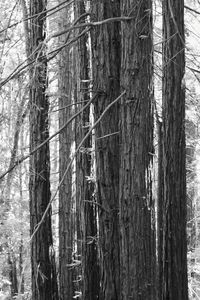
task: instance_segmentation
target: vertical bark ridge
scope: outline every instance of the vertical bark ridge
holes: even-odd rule
[[[73,206],[72,183],[72,169],[71,167],[68,173],[67,173],[59,191],[59,282],[60,300],[72,300],[74,295],[73,269],[72,265],[73,253],[73,236],[74,230],[73,223]],[[59,101],[59,127],[61,128],[72,115],[72,106],[69,105],[73,103],[73,88],[74,88],[72,75],[73,59],[73,50],[67,47],[60,52],[59,63],[59,76],[58,89],[60,94]],[[65,172],[67,164],[72,152],[72,145],[74,141],[73,130],[73,125],[71,122],[59,135],[59,180],[61,181]],[[60,30],[64,30],[72,24],[71,17],[72,5],[62,9],[60,15]],[[65,42],[69,35],[64,33],[59,39],[61,43]]]
[[[99,270],[97,245],[97,211],[96,206],[91,203],[96,201],[94,196],[95,186],[92,170],[94,162],[93,155],[92,134],[85,142],[81,150],[78,154],[77,161],[77,186],[79,186],[79,198],[81,227],[82,249],[82,296],[84,300],[90,300],[99,299]],[[91,88],[91,73],[90,66],[91,52],[88,48],[90,37],[88,34],[81,37],[78,42],[79,62],[79,76],[80,74],[79,96],[78,101],[84,101],[83,104],[80,104],[76,107],[80,108],[86,104],[86,103],[91,97],[90,86]],[[90,113],[91,107],[88,107],[77,120],[76,130],[78,130],[77,145],[87,133],[91,125],[91,118]],[[77,4],[78,16],[83,15],[86,11],[86,7],[84,1],[79,1]],[[87,20],[83,18],[82,22],[87,22]]]
[[[164,194],[163,237],[163,299],[188,300],[187,281],[187,252],[186,229],[186,184],[185,161],[185,98],[184,75],[185,71],[184,16],[184,0],[176,1],[167,0],[163,2],[163,99],[163,144],[164,154],[163,158],[164,176]]]
[[[45,93],[47,86],[47,66],[45,60],[41,57],[45,56],[45,49],[43,43],[45,36],[46,2],[44,1],[34,0],[30,2],[30,16],[32,16],[30,30],[30,45],[31,57],[35,62],[30,72],[30,78],[31,82],[30,87],[30,152],[46,140],[49,136],[49,130],[48,117],[49,103],[48,98]],[[40,300],[49,299],[51,300],[58,299],[57,286],[57,282],[55,270],[55,262],[52,258],[51,254],[53,245],[51,223],[51,211],[50,208],[45,218],[39,229],[32,239],[31,250],[32,278],[32,296],[34,300]],[[29,184],[30,196],[30,233],[33,234],[45,211],[49,203],[51,195],[50,190],[50,166],[49,143],[47,143],[30,157],[30,180]]]
[[[152,79],[153,69],[152,64],[153,60],[152,55],[152,1],[128,0],[121,0],[121,15],[134,17],[131,21],[122,23],[121,35],[122,49],[121,72],[121,89],[126,91],[126,95],[122,99],[120,111],[120,188],[119,196],[120,202],[121,254],[121,300],[133,299],[136,300],[156,300],[155,291],[155,237],[154,214],[154,203],[152,195],[152,178],[151,174],[153,154],[153,88]]]
[[[96,175],[97,185],[97,201],[100,207],[98,216],[99,220],[99,237],[100,259],[100,269],[101,294],[100,299],[113,300],[119,299],[120,283],[119,278],[120,274],[119,251],[119,202],[118,198],[119,192],[119,131],[118,127],[119,119],[119,106],[117,103],[107,114],[107,115],[97,126],[95,130],[96,148],[96,167],[97,171]],[[106,106],[119,96],[120,92],[120,22],[115,22],[96,27],[92,31],[92,52],[93,74],[93,90],[100,92],[94,104],[94,111],[95,119],[99,118]],[[120,16],[120,2],[108,0],[96,0],[91,2],[91,17],[92,21],[100,21],[109,18]]]

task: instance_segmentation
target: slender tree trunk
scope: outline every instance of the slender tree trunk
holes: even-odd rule
[[[197,187],[196,183],[197,175],[195,171],[196,145],[194,142],[197,138],[197,129],[196,125],[193,121],[187,120],[186,121],[186,130],[187,134],[186,138],[187,142],[186,151],[186,167],[187,189],[187,227],[188,233],[187,237],[188,241],[188,248],[192,251],[194,251],[196,244],[196,237],[198,240],[198,237],[196,233],[196,229],[195,222],[196,224],[195,213],[195,200],[197,197]]]
[[[97,172],[96,176],[97,186],[97,201],[99,205],[99,236],[100,258],[100,270],[101,294],[100,299],[110,300],[113,299],[119,299],[120,284],[119,239],[119,142],[119,131],[118,127],[119,119],[119,104],[116,104],[108,113],[106,117],[97,126],[95,130],[96,149],[96,166]],[[92,32],[93,90],[99,92],[94,103],[94,112],[95,120],[99,118],[104,109],[120,94],[120,24],[117,22],[113,22],[102,26],[95,27]],[[109,18],[118,17],[120,14],[120,8],[119,1],[103,0],[95,0],[91,2],[91,15],[92,21],[100,21]]]
[[[23,16],[23,23],[25,39],[25,43],[26,57],[29,62],[30,58],[31,57],[29,57],[31,53],[30,52],[30,35],[28,19],[28,11],[27,7],[26,0],[21,0],[21,4]],[[29,69],[29,76],[30,74],[30,67]]]
[[[19,283],[18,287],[19,287],[18,289],[20,294],[24,294],[24,280],[23,263],[23,252],[24,248],[23,241],[23,234],[21,234],[21,237],[19,251]]]
[[[44,146],[31,156],[30,161],[30,181],[29,185],[30,195],[30,234],[34,234],[31,245],[32,284],[32,298],[35,300],[42,300],[47,299],[51,300],[58,299],[57,288],[57,283],[55,271],[55,263],[51,255],[53,246],[52,241],[51,216],[51,209],[49,209],[44,220],[35,234],[34,233],[50,201],[50,166],[49,145],[47,142]],[[46,8],[45,1],[34,0],[30,2],[31,29],[30,32],[30,46],[32,55],[31,58],[35,62],[31,71],[30,94],[30,151],[32,151],[49,137],[48,111],[49,105],[48,99],[45,94],[47,86],[47,66],[45,61],[42,57],[45,53],[45,45],[42,43],[45,37],[45,28]]]
[[[158,293],[159,299],[162,299],[162,288],[163,268],[163,199],[164,187],[163,156],[163,128],[162,123],[158,119],[157,124],[158,145],[158,176],[157,197],[157,243],[158,263],[158,278],[157,276],[158,284]]]
[[[72,132],[73,128],[71,123],[68,127],[59,134],[59,142],[60,146],[59,153],[59,173],[60,181],[63,180],[63,183],[60,188],[59,193],[59,278],[60,300],[69,300],[73,299],[74,293],[73,270],[72,264],[73,248],[73,219],[72,186],[72,168],[70,168],[69,172],[64,176],[65,171],[71,155],[73,139]],[[59,92],[61,96],[59,98],[59,127],[62,127],[64,123],[68,120],[71,115],[72,110],[73,96],[72,98],[73,88],[72,68],[73,58],[72,52],[68,47],[61,50],[59,61]],[[63,30],[67,28],[71,25],[71,12],[72,6],[62,9],[60,15],[60,29]],[[68,34],[60,36],[60,43],[65,42],[68,37]]]
[[[13,142],[13,144],[11,152],[11,156],[8,169],[11,169],[16,162],[16,158],[18,153],[19,143],[19,139],[21,128],[23,124],[25,118],[27,114],[26,105],[27,100],[26,95],[22,95],[21,92],[22,86],[23,88],[23,82],[22,84],[23,77],[22,79],[18,78],[18,86],[19,92],[18,96],[20,100],[20,104],[18,109],[16,118],[14,135]],[[6,200],[8,203],[9,206],[10,204],[10,193],[13,176],[13,172],[12,171],[8,173],[6,185]]]
[[[8,253],[8,257],[9,273],[9,277],[11,284],[11,297],[15,297],[18,293],[18,287],[17,274],[16,259],[14,253]]]
[[[122,98],[120,117],[120,133],[121,135],[120,146],[121,163],[120,168],[120,208],[121,242],[121,300],[133,299],[136,300],[155,300],[155,275],[156,263],[155,256],[154,203],[152,196],[152,179],[151,175],[153,152],[153,97],[152,74],[153,70],[152,65],[152,1],[128,0],[121,0],[121,15],[129,16],[133,17],[133,20],[122,23],[121,35],[122,39],[121,83],[121,89],[126,91],[126,95]]]
[[[188,300],[187,272],[187,252],[186,229],[186,183],[185,160],[185,90],[184,83],[185,61],[185,55],[184,50],[185,46],[184,37],[184,0],[176,1],[167,0],[163,2],[163,95],[163,140],[164,154],[163,158],[164,174],[164,180],[163,237],[163,294],[162,299],[175,300]]]

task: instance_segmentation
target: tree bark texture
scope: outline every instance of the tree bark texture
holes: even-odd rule
[[[164,180],[163,159],[163,127],[162,123],[158,119],[157,124],[158,146],[158,172],[157,199],[157,248],[158,262],[157,260],[158,268],[158,274],[157,278],[158,282],[158,299],[162,299],[162,289],[163,267],[163,202],[164,184]]]
[[[44,45],[42,43],[45,37],[45,13],[46,9],[45,2],[38,0],[34,0],[30,2],[31,29],[30,36],[31,60],[34,60],[34,64],[31,70],[30,87],[30,151],[32,151],[49,137],[48,112],[49,105],[47,96],[45,94],[47,83],[46,71],[47,67],[45,61],[42,57],[45,53]],[[31,248],[32,282],[32,298],[35,300],[53,299],[58,299],[57,290],[57,285],[54,261],[51,255],[52,243],[51,218],[51,210],[49,209],[44,220],[32,240]],[[45,211],[50,201],[50,183],[49,179],[50,171],[49,144],[47,143],[30,157],[30,180],[29,184],[30,196],[30,233],[33,234]]]
[[[186,229],[186,183],[185,160],[185,90],[184,83],[185,61],[185,55],[184,50],[185,46],[184,35],[184,0],[176,1],[167,0],[163,2],[163,95],[163,140],[164,154],[163,158],[164,178],[163,239],[163,295],[162,299],[175,300],[188,300],[187,274],[187,252]]]
[[[127,91],[121,102],[120,115],[120,187],[119,195],[120,203],[121,252],[121,272],[120,276],[121,280],[121,300],[133,299],[136,300],[155,300],[155,271],[156,267],[155,252],[154,202],[152,196],[152,178],[151,174],[153,154],[153,96],[152,75],[153,71],[152,64],[152,1],[128,0],[121,0],[121,15],[134,17],[131,21],[123,22],[121,26],[122,51],[121,70],[121,91]]]
[[[69,300],[73,299],[74,293],[73,270],[72,266],[73,246],[73,231],[74,233],[73,220],[72,185],[72,168],[69,169],[68,173],[64,175],[65,172],[70,159],[72,148],[72,143],[74,139],[72,135],[73,127],[71,122],[59,135],[59,181],[64,180],[59,190],[59,282],[60,300]],[[66,47],[60,52],[59,63],[59,72],[58,89],[60,94],[59,101],[59,127],[61,128],[67,121],[72,114],[72,101],[73,83],[72,72],[73,56],[68,47]],[[60,15],[60,30],[63,30],[69,27],[71,23],[70,16],[70,12],[71,6],[62,9]],[[59,42],[64,43],[68,38],[68,33],[60,37]]]
[[[97,206],[91,202],[97,201],[94,196],[95,186],[92,170],[94,162],[94,155],[92,147],[92,134],[90,135],[83,145],[77,157],[77,183],[80,212],[80,221],[82,245],[81,249],[82,255],[82,298],[85,300],[92,300],[99,299],[99,270],[97,234]],[[78,42],[79,66],[79,73],[80,81],[78,89],[78,101],[84,101],[83,103],[78,105],[78,110],[90,100],[91,94],[90,90],[91,84],[90,58],[91,54],[88,48],[89,38],[88,34],[81,37]],[[88,107],[77,120],[76,128],[77,132],[77,146],[87,133],[91,126],[90,107]],[[86,12],[84,1],[79,1],[77,4],[78,15],[81,16]],[[82,22],[87,22],[84,18]]]
[[[96,169],[97,193],[97,199],[99,211],[98,220],[99,218],[99,237],[100,259],[100,274],[101,294],[100,299],[110,300],[119,299],[120,283],[119,238],[119,131],[118,127],[119,119],[119,104],[115,104],[112,108],[97,126],[95,130]],[[92,58],[93,80],[93,90],[98,93],[94,103],[94,117],[96,121],[99,118],[106,107],[119,96],[120,92],[120,22],[111,22],[111,23],[95,27],[92,31]],[[119,1],[103,0],[95,0],[91,2],[91,17],[92,21],[100,21],[109,18],[118,17],[120,14],[120,6]]]

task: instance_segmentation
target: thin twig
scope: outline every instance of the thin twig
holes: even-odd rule
[[[94,27],[102,25],[113,22],[128,21],[132,20],[134,18],[132,17],[123,16],[121,17],[116,17],[105,19],[101,21],[93,22],[82,23],[78,25],[72,26],[63,31],[60,31],[53,34],[47,38],[46,42],[47,42],[51,39],[67,33],[73,30],[87,27]]]
[[[185,5],[184,8],[185,8],[190,11],[196,13],[194,14],[199,14],[200,16],[200,12],[194,9],[192,9],[192,8]]]
[[[103,139],[111,136],[119,134],[120,132],[119,131],[117,132],[111,133],[97,138],[95,139],[98,140]]]
[[[83,101],[72,103],[66,106],[56,109],[52,110],[51,113],[54,112],[58,112],[58,111],[66,109],[70,107],[75,106],[79,104],[82,104],[87,102],[90,100],[85,100]]]

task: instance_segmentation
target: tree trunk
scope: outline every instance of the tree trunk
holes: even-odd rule
[[[24,250],[23,239],[23,235],[21,232],[21,237],[19,249],[19,282],[18,289],[20,294],[24,294],[24,278],[23,261],[23,254]]]
[[[93,160],[94,155],[92,147],[92,134],[84,143],[77,157],[77,184],[78,192],[77,197],[79,198],[80,216],[81,235],[82,245],[81,249],[82,255],[82,298],[85,300],[92,300],[99,299],[99,271],[97,245],[97,207],[91,202],[95,202],[94,193],[95,189],[95,185],[92,171],[94,159]],[[91,96],[90,88],[91,86],[90,53],[87,47],[90,38],[87,33],[79,39],[78,43],[79,65],[79,74],[80,78],[78,90],[78,101],[85,101],[81,104],[77,105],[78,111],[90,100]],[[77,120],[76,126],[77,134],[76,144],[79,144],[90,128],[91,124],[90,111],[92,107],[88,107]],[[84,1],[79,1],[77,4],[77,9],[79,17],[86,12]],[[86,17],[81,21],[86,23]]]
[[[11,254],[9,251],[8,256],[9,273],[9,277],[11,284],[11,297],[15,297],[18,293],[18,283],[17,276],[16,259],[14,253],[11,252]]]
[[[59,143],[60,147],[59,152],[59,181],[64,180],[59,190],[59,280],[60,300],[69,300],[73,299],[74,293],[73,270],[72,264],[73,252],[73,234],[74,230],[73,225],[73,221],[72,184],[72,167],[65,176],[64,174],[72,152],[72,144],[74,140],[72,133],[73,129],[71,122],[59,135]],[[66,121],[70,118],[72,110],[73,92],[73,80],[72,75],[73,57],[72,50],[67,47],[60,52],[59,63],[59,74],[58,89],[60,94],[59,101],[59,127],[61,128]],[[62,9],[60,15],[60,30],[63,30],[67,28],[71,25],[71,12],[72,6]],[[60,37],[60,42],[64,43],[68,37],[68,33]]]
[[[120,282],[119,241],[119,170],[119,134],[118,130],[119,116],[119,104],[115,104],[102,121],[97,126],[95,130],[96,169],[97,193],[97,201],[99,205],[99,232],[101,291],[100,299],[110,300],[113,299],[119,299]],[[94,103],[94,117],[96,121],[105,109],[120,93],[120,26],[119,22],[113,22],[101,26],[95,27],[92,32],[92,51],[93,85],[93,90],[98,93]],[[91,17],[92,21],[100,21],[109,18],[118,17],[120,14],[120,8],[119,1],[103,0],[94,0],[91,4]]]
[[[32,299],[37,300],[51,299],[50,300],[58,299],[57,290],[57,284],[54,261],[51,255],[53,246],[52,241],[51,218],[51,210],[50,208],[35,235],[34,233],[50,201],[50,180],[49,182],[50,169],[49,144],[47,143],[30,157],[30,181],[29,185],[30,195],[30,234],[34,234],[31,245],[32,284]],[[45,37],[45,29],[46,7],[44,1],[36,0],[32,0],[30,4],[31,27],[30,36],[31,59],[35,61],[31,70],[30,89],[30,151],[32,151],[49,137],[48,111],[49,105],[47,96],[45,94],[47,86],[47,66],[43,56],[45,56],[45,47],[42,43]]]
[[[163,268],[163,199],[164,187],[163,156],[163,128],[162,123],[158,119],[157,124],[158,145],[158,176],[157,197],[157,239],[158,267],[158,274],[157,278],[158,282],[158,299],[162,299],[162,288]]]
[[[186,131],[187,135],[186,138],[187,142],[186,151],[186,167],[187,189],[187,231],[188,249],[190,249],[190,251],[194,251],[194,250],[196,246],[196,240],[198,240],[198,238],[196,230],[196,222],[197,218],[195,218],[195,204],[197,196],[197,176],[195,168],[196,150],[196,144],[195,142],[197,138],[197,129],[196,124],[195,124],[190,120],[186,120]]]
[[[121,35],[122,41],[121,82],[121,89],[127,91],[121,102],[120,121],[120,133],[121,137],[120,144],[120,159],[121,163],[120,168],[120,214],[121,238],[121,300],[133,299],[136,300],[155,300],[155,271],[156,267],[155,250],[154,202],[152,198],[152,179],[151,174],[153,154],[153,115],[152,56],[152,1],[128,0],[121,0],[121,15],[134,17],[132,20],[122,23]]]
[[[163,234],[163,294],[162,299],[175,300],[188,300],[187,274],[187,252],[186,229],[186,183],[185,160],[185,90],[184,83],[185,61],[185,55],[184,50],[185,46],[184,37],[184,0],[176,1],[167,0],[163,2],[163,95],[163,140],[164,154],[163,158],[164,174],[164,183]]]

